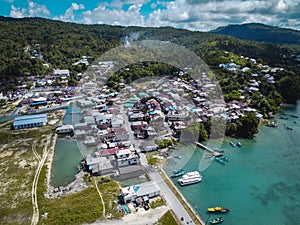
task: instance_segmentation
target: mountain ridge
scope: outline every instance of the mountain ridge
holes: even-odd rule
[[[287,28],[282,28],[275,26],[271,26],[260,23],[248,23],[244,24],[231,24],[226,26],[220,27],[214,30],[208,32],[212,34],[217,34],[226,35],[234,37],[245,40],[249,40],[261,42],[267,42],[276,44],[280,44],[299,45],[300,43],[300,31]]]

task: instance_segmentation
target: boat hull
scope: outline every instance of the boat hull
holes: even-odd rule
[[[198,183],[203,179],[198,179],[200,180],[197,180],[185,182],[179,180],[178,182],[181,186],[185,186]]]

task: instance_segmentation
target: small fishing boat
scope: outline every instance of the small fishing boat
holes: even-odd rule
[[[288,118],[286,117],[281,117],[283,116],[279,117],[279,119],[288,120]]]
[[[230,145],[233,147],[235,147],[235,144],[232,142],[230,142]]]
[[[237,142],[237,146],[240,147],[243,145],[239,142]]]
[[[219,152],[222,153],[225,151],[221,148],[214,148],[214,150]]]
[[[208,208],[208,212],[213,213],[227,213],[231,210],[227,208],[223,208],[218,206],[216,207]]]
[[[215,156],[215,160],[224,165],[227,163],[221,159],[222,158],[216,157]]]
[[[178,169],[174,170],[171,176],[171,178],[172,178],[184,175],[185,171],[182,169]]]
[[[210,221],[211,224],[218,224],[224,222],[224,219],[222,217],[218,217],[216,218],[215,218],[211,220]]]
[[[293,115],[289,115],[294,118],[299,118],[299,116]]]
[[[173,158],[181,159],[183,157],[176,155],[174,155]]]
[[[278,127],[278,124],[274,121],[269,121],[266,125],[266,126],[271,127]]]

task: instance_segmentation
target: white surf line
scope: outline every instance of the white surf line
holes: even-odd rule
[[[53,135],[50,134],[47,139],[47,142],[43,150],[43,156],[39,163],[33,182],[32,187],[32,198],[33,210],[33,214],[31,222],[31,225],[37,225],[37,224],[39,220],[39,211],[37,199],[37,188],[39,176],[46,159],[48,155],[48,149],[49,141],[51,140],[51,136]]]
[[[99,195],[103,206],[103,218],[105,219],[106,218],[105,205],[104,201],[103,200],[102,195],[98,187],[96,180],[94,178],[94,182]]]

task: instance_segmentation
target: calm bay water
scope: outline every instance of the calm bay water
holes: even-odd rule
[[[82,159],[82,155],[78,147],[76,140],[72,139],[69,140],[60,136],[59,136],[56,142],[54,155],[52,167],[51,185],[55,187],[58,186],[64,186],[72,182],[75,178],[77,171],[77,167]],[[72,105],[66,109],[66,113],[63,120],[63,124],[72,124],[77,123],[80,119],[80,108],[75,105]]]
[[[72,140],[61,139],[57,139],[56,145],[55,148],[55,152],[52,166],[52,170],[51,185],[55,187],[58,186],[64,186],[70,183],[75,179],[75,175],[77,172],[77,167],[79,164],[82,158],[82,156],[78,148],[76,141]]]
[[[58,186],[65,186],[73,181],[78,170],[77,171],[78,166],[84,155],[92,153],[94,149],[92,148],[87,148],[82,144],[78,142],[73,138],[69,139],[59,136],[55,146],[55,150],[52,167],[51,185],[55,187]],[[74,104],[66,109],[66,113],[63,119],[63,124],[75,124],[79,122],[82,116],[80,113],[83,110]]]
[[[292,106],[286,107],[283,111],[287,119],[278,119],[282,115],[277,116],[278,128],[262,127],[254,140],[239,140],[242,144],[241,148],[231,146],[229,141],[238,142],[235,139],[225,138],[222,144],[222,148],[225,156],[229,157],[229,161],[225,166],[215,161],[206,169],[202,171],[203,181],[197,184],[183,187],[179,186],[176,179],[173,180],[175,184],[204,221],[216,215],[209,215],[206,211],[208,207],[221,206],[230,208],[231,212],[223,216],[226,221],[222,224],[265,225],[287,225],[300,224],[300,160],[300,101],[297,106]],[[176,160],[169,164],[165,169],[170,174],[173,169],[183,167],[186,171],[199,170],[199,163],[203,153],[201,149],[191,147],[184,150],[174,151],[174,154],[182,154],[182,160]],[[290,117],[296,114],[299,118]],[[290,127],[294,130],[289,130],[284,127]]]

